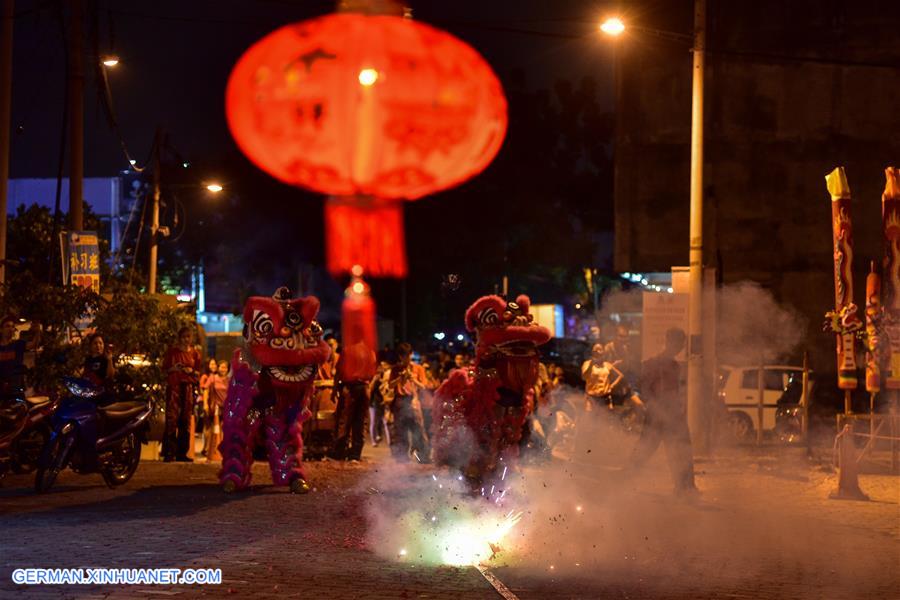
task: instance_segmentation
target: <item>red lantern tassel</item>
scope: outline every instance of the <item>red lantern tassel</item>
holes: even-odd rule
[[[376,361],[377,337],[375,319],[376,315],[375,304],[370,294],[369,286],[361,279],[362,270],[357,265],[353,272],[354,276],[345,292],[345,298],[342,304],[342,351],[339,363],[341,380],[346,382],[357,381],[368,381],[375,375]]]
[[[326,245],[327,268],[332,275],[337,276],[351,271],[354,265],[360,265],[369,276],[405,278],[407,271],[402,207],[399,202],[361,196],[344,197],[329,197],[325,207]]]

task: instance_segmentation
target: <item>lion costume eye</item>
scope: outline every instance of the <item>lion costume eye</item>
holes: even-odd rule
[[[478,321],[483,325],[490,326],[499,324],[499,316],[496,311],[492,308],[486,308],[479,313],[478,317]]]
[[[296,328],[302,325],[302,319],[299,313],[291,311],[286,314],[285,318],[285,322],[288,326],[292,328]]]
[[[271,334],[274,329],[274,324],[271,318],[268,314],[261,311],[255,311],[252,318],[251,325],[251,329],[254,336],[266,337]]]

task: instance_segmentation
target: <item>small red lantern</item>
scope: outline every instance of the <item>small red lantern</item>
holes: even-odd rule
[[[226,113],[231,131],[241,150],[259,167],[284,182],[337,197],[326,206],[327,264],[332,273],[348,272],[357,263],[371,275],[406,276],[406,264],[399,199],[414,200],[465,181],[485,168],[499,151],[507,128],[506,103],[502,88],[491,68],[474,49],[447,33],[409,19],[392,16],[338,13],[282,27],[256,43],[240,58],[231,75],[226,92]]]

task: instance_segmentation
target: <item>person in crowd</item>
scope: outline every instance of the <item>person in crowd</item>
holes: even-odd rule
[[[219,366],[215,358],[210,358],[203,373],[199,378],[199,386],[200,396],[195,404],[195,434],[206,436],[206,428],[209,423],[209,400],[210,386],[214,377],[218,372]],[[207,444],[204,443],[204,449]]]
[[[191,441],[190,437],[191,421],[194,399],[194,388],[198,381],[197,373],[201,360],[200,353],[193,344],[194,328],[184,327],[179,330],[176,344],[168,349],[163,360],[163,369],[167,375],[166,404],[166,417],[163,454],[165,461],[193,462],[188,456]]]
[[[221,416],[227,395],[228,387],[231,379],[228,361],[223,360],[218,363],[216,372],[207,378],[207,387],[205,396],[206,402],[205,418],[206,418],[204,441],[204,454],[208,460],[220,460],[221,456],[218,451],[218,447],[222,440],[221,423]]]
[[[549,392],[557,389],[565,383],[565,373],[563,367],[560,365],[555,365],[551,364],[548,368],[549,373],[550,371]]]
[[[470,362],[469,358],[466,354],[462,353],[457,353],[454,357],[454,368],[467,368]]]
[[[340,460],[360,461],[364,442],[365,417],[369,403],[368,385],[376,373],[376,355],[373,349],[363,341],[363,336],[359,330],[355,333],[351,330],[346,339],[357,339],[361,341],[344,347],[336,366],[336,374],[335,389],[339,390],[339,398],[335,418],[336,424],[335,439],[331,454],[332,458]]]
[[[520,454],[524,454],[529,448],[535,450],[539,453],[545,455],[549,450],[546,443],[546,434],[541,417],[545,413],[549,398],[550,373],[548,367],[543,363],[538,363],[538,376],[533,387],[534,406],[532,412],[525,420],[522,427],[522,434],[519,442]]]
[[[423,361],[420,365],[413,364],[417,371],[417,378],[425,384],[419,390],[419,397],[423,418],[423,428],[427,435],[431,432],[432,426],[432,417],[434,401],[434,393],[441,383],[434,375],[431,365],[427,361]]]
[[[25,352],[36,350],[40,344],[42,329],[40,323],[33,323],[30,332],[30,339],[26,341],[22,339],[16,339],[16,327],[18,320],[12,316],[6,316],[0,322],[0,398],[6,399],[23,397],[24,391],[24,377],[25,373],[24,358]]]
[[[608,361],[604,346],[598,343],[593,346],[591,358],[584,362],[581,369],[582,378],[585,382],[585,392],[586,396],[585,411],[592,411],[596,405],[612,408],[613,404],[613,391],[622,381],[623,375],[612,363]]]
[[[390,411],[388,419],[390,430],[391,448],[393,456],[399,461],[408,461],[410,450],[419,462],[429,462],[428,439],[424,430],[422,411],[418,397],[419,391],[425,384],[421,377],[421,372],[412,362],[412,347],[407,343],[401,343],[397,350],[397,362],[391,367],[386,379],[382,382],[382,392]]]
[[[368,390],[370,400],[369,413],[370,441],[375,448],[385,438],[390,447],[390,438],[389,429],[386,418],[386,405],[382,390],[382,384],[390,371],[391,363],[386,354],[382,356],[376,369],[376,373],[370,382]]]
[[[640,405],[640,399],[635,386],[639,379],[639,369],[640,365],[630,341],[630,335],[627,327],[623,325],[617,325],[615,336],[604,348],[607,360],[622,373],[623,378],[612,390],[613,404],[623,404],[630,400],[634,405]]]
[[[449,377],[449,372],[455,368],[454,359],[446,349],[442,348],[438,352],[438,357],[436,363],[434,364],[435,370],[435,378],[440,384]]]
[[[337,339],[332,335],[327,335],[324,339],[331,349],[331,353],[328,360],[321,364],[319,367],[317,378],[324,381],[334,381],[336,377],[336,369],[340,356],[338,351],[339,345]],[[333,390],[337,391],[336,385]]]
[[[642,363],[642,398],[646,407],[646,415],[642,432],[631,458],[629,472],[637,470],[649,460],[661,443],[665,443],[667,458],[677,495],[693,495],[698,493],[694,479],[693,458],[684,396],[681,392],[681,368],[675,358],[685,346],[686,335],[682,329],[672,328],[666,332],[664,350],[658,355]]]
[[[200,376],[199,383],[201,390],[208,390],[209,383],[212,377],[218,373],[218,364],[215,358],[211,358],[208,362],[204,373]]]
[[[110,347],[106,345],[104,339],[99,333],[95,333],[88,338],[88,355],[85,360],[81,373],[81,376],[97,386],[108,387],[115,377],[115,366]]]
[[[209,396],[212,379],[218,372],[218,364],[215,358],[210,358],[203,373],[199,376],[199,390],[200,394],[198,400],[195,404],[195,411],[194,415],[195,425],[195,429],[194,433],[204,437],[204,449],[201,454],[206,457],[206,445],[207,427],[209,420]]]

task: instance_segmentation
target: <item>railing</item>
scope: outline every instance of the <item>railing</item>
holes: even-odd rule
[[[850,433],[856,438],[865,438],[865,445],[857,452],[857,464],[870,457],[880,441],[889,445],[891,458],[891,471],[897,473],[900,454],[900,414],[837,414],[837,431],[843,430],[845,425],[850,425]]]

